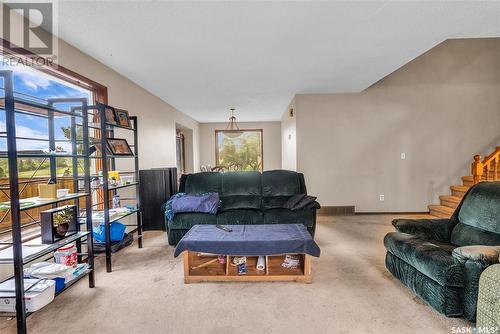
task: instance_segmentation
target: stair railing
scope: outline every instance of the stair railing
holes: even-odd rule
[[[472,170],[473,181],[475,185],[476,184],[482,181],[498,181],[498,166],[500,162],[500,146],[496,147],[495,151],[481,161],[481,155],[474,155],[474,161],[471,168]],[[492,176],[489,175],[492,174]]]

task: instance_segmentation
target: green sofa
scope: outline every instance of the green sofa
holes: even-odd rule
[[[168,235],[168,241],[170,245],[176,245],[182,237],[193,226],[197,224],[219,224],[226,225],[261,224],[304,224],[310,233],[314,237],[316,222],[316,210],[320,207],[317,202],[311,203],[302,209],[294,211],[284,208],[285,203],[294,195],[307,193],[303,174],[286,170],[273,170],[262,172],[230,172],[226,173],[212,172],[206,172],[183,175],[180,180],[179,191],[192,194],[197,194],[209,192],[218,192],[221,200],[221,205],[216,215],[201,213],[177,213],[171,221],[166,220],[166,227]]]
[[[500,334],[500,263],[486,268],[480,277],[477,315],[477,322],[476,327],[483,330],[487,329],[491,330],[486,333],[496,334]]]
[[[448,316],[462,316],[471,321],[475,320],[480,274],[489,266],[498,262],[498,252],[500,244],[500,182],[482,182],[470,188],[450,219],[394,219],[393,224],[397,231],[389,233],[384,237],[384,244],[387,250],[386,259],[386,268],[399,280],[438,311]]]

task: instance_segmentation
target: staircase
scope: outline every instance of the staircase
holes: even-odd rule
[[[472,175],[465,176],[461,177],[462,185],[454,185],[450,187],[451,195],[445,195],[439,196],[440,204],[438,205],[429,205],[428,207],[430,215],[441,218],[449,218],[453,213],[468,189],[475,184],[479,182],[497,181],[500,180],[500,147],[497,147],[493,153],[483,159],[482,161],[479,155],[474,156],[474,161],[471,169]]]

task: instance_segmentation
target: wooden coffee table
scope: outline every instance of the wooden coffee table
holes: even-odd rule
[[[191,283],[217,281],[221,282],[240,281],[264,281],[268,282],[273,281],[293,281],[307,283],[312,283],[312,274],[311,257],[306,254],[300,254],[300,265],[296,268],[285,268],[281,266],[284,260],[285,255],[264,256],[266,265],[265,270],[256,270],[258,256],[246,256],[246,274],[238,274],[237,267],[230,264],[232,256],[226,256],[226,263],[222,264],[217,261],[217,255],[211,255],[197,252],[185,251],[183,255],[184,257],[184,283]]]
[[[308,283],[312,283],[312,274],[311,255],[319,257],[320,249],[302,224],[276,224],[274,225],[225,225],[233,230],[229,232],[218,229],[213,225],[195,225],[181,240],[177,246],[173,256],[177,256],[183,252],[184,262],[184,283],[217,281],[221,282],[240,281],[294,281]],[[237,266],[230,264],[235,256],[246,256],[246,274],[238,273]],[[298,266],[293,268],[282,267],[286,254],[296,254],[300,260]],[[265,270],[256,269],[259,256],[263,256],[265,260]],[[222,254],[222,259],[218,259],[218,254]]]

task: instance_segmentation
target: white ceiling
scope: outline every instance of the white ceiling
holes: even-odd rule
[[[264,1],[175,2],[169,1],[65,1],[59,3],[59,35],[63,39],[107,65],[200,122],[227,121],[229,107],[236,107],[238,121],[260,121],[279,120],[295,93],[357,92],[364,89],[447,38],[500,37],[500,1],[463,1]]]

